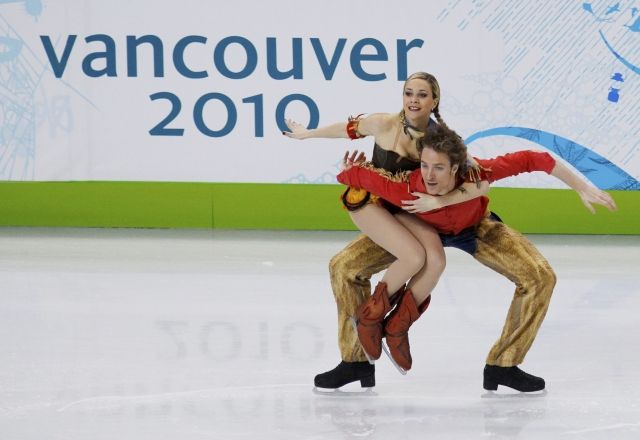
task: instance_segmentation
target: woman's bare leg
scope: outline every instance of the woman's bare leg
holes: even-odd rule
[[[387,284],[387,293],[392,294],[405,284],[410,278],[421,270],[425,262],[425,251],[422,245],[411,232],[384,208],[374,204],[369,204],[358,210],[350,213],[352,219],[358,228],[372,240],[397,258],[389,267],[381,280]]]
[[[411,290],[417,305],[422,304],[429,296],[437,284],[446,266],[446,256],[439,236],[436,230],[431,226],[422,221],[413,215],[403,213],[395,214],[396,219],[411,233],[424,249],[426,253],[426,263],[418,273],[412,277],[408,285]]]
[[[426,253],[426,262],[417,274],[411,278],[406,291],[395,308],[388,316],[384,324],[384,332],[391,357],[400,368],[408,370],[413,366],[408,333],[412,324],[419,319],[429,305],[431,292],[437,283],[445,265],[445,257],[441,241],[435,229],[413,216],[402,213],[396,215],[398,222],[404,226],[423,247]]]

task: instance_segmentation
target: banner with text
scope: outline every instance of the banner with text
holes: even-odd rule
[[[444,120],[464,137],[473,156],[488,157],[524,148],[547,149],[603,189],[640,190],[640,0],[615,2],[596,1],[532,2],[474,1],[386,2],[357,1],[295,2],[290,0],[221,2],[194,0],[151,2],[140,0],[0,0],[0,180],[47,181],[141,181],[334,183],[343,151],[356,148],[370,153],[373,140],[313,139],[299,142],[281,135],[288,117],[313,128],[347,119],[352,114],[401,111],[402,82],[414,71],[426,71],[438,77],[442,91],[440,110]],[[539,173],[502,180],[501,186],[563,187],[561,183]]]

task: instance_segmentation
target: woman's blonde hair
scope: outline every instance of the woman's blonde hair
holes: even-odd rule
[[[426,72],[415,72],[406,79],[403,86],[403,94],[408,82],[414,79],[420,79],[426,81],[430,86],[435,106],[432,111],[439,125],[447,127],[439,112],[439,108],[441,93],[439,84],[435,76]],[[404,127],[406,133],[413,138],[416,139],[420,138],[425,133],[423,133],[415,127],[411,126],[406,120],[404,110],[403,108],[399,115]]]

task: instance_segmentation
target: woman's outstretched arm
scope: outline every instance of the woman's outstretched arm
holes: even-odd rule
[[[375,136],[385,130],[389,129],[392,118],[387,114],[381,113],[377,113],[361,117],[351,118],[347,121],[339,122],[324,126],[312,129],[308,129],[303,125],[291,119],[286,119],[286,123],[290,131],[283,132],[283,135],[295,139],[303,140],[313,138],[356,138],[368,136]]]
[[[290,119],[286,119],[286,123],[290,131],[288,132],[283,132],[284,135],[290,138],[302,140],[312,138],[349,138],[346,127],[348,123],[340,122],[325,126],[312,129],[307,129],[306,127],[299,123]]]

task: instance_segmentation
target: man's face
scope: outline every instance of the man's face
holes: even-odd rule
[[[455,176],[457,169],[457,165],[452,167],[448,155],[442,152],[437,152],[430,148],[426,147],[422,150],[421,159],[421,172],[426,188],[427,193],[431,195],[443,195],[451,191],[455,185]]]

